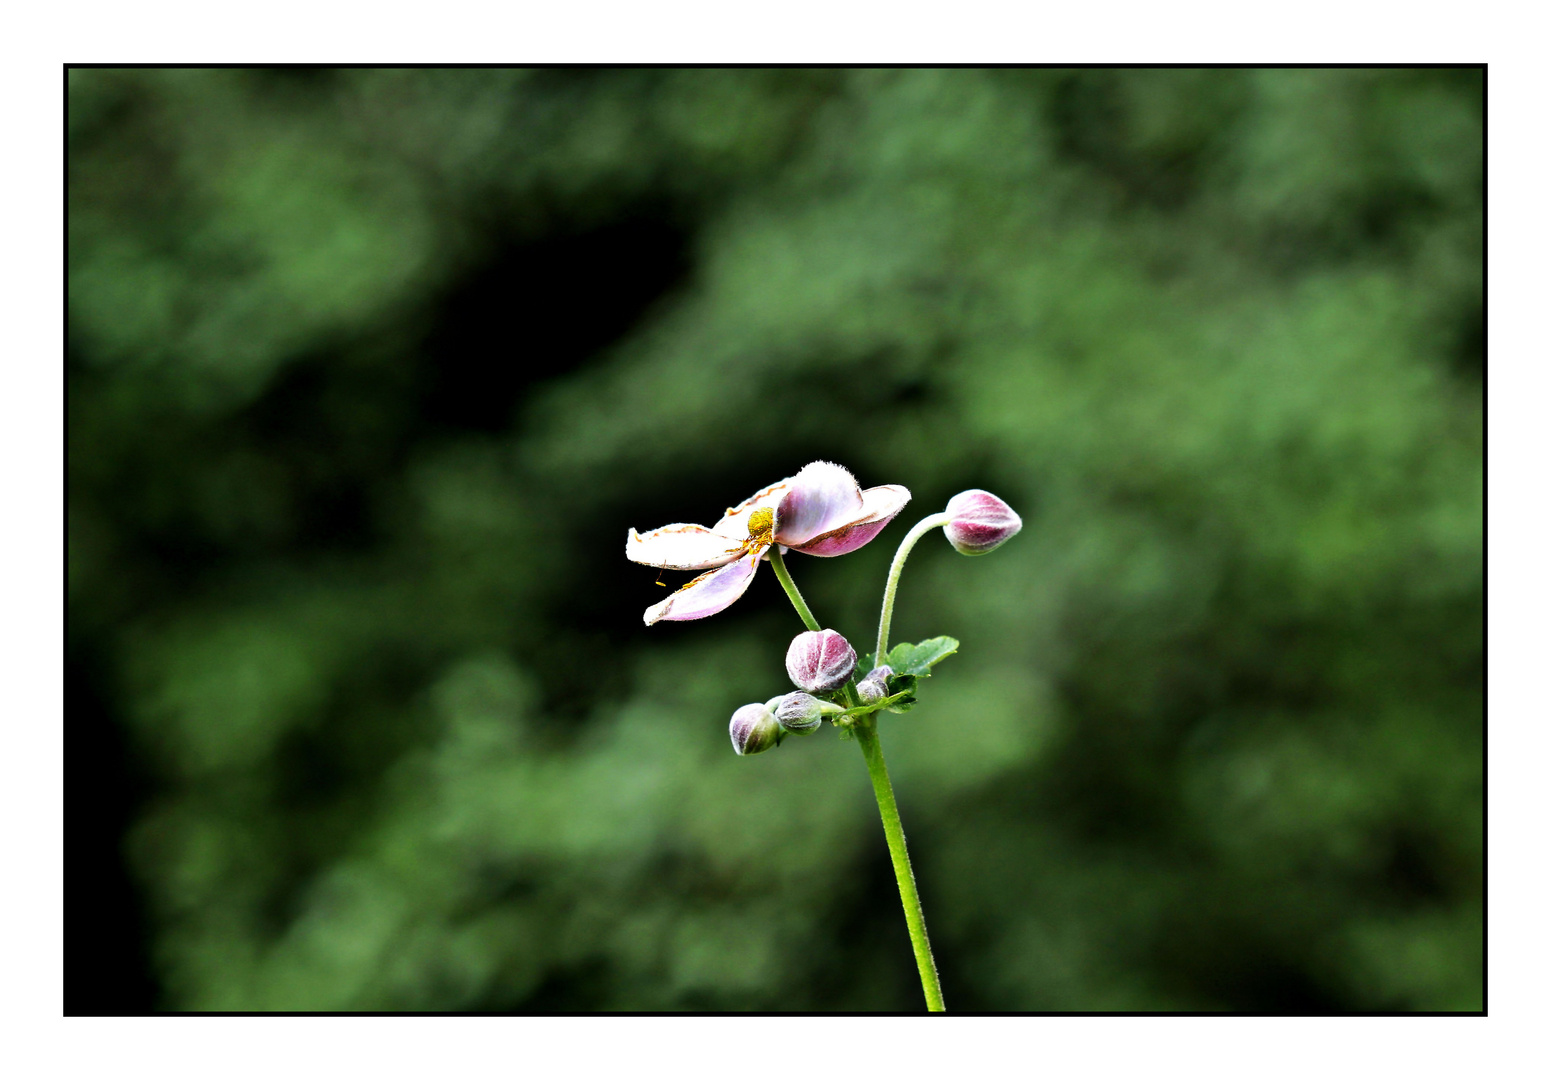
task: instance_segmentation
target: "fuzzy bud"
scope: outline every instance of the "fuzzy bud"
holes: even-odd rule
[[[856,667],[856,652],[843,636],[832,630],[826,629],[818,632],[804,632],[793,639],[786,657],[786,669],[794,684],[803,690],[813,693],[832,691],[844,685]]]
[[[892,668],[886,665],[873,668],[857,685],[857,690],[863,704],[871,704],[888,696],[887,681],[893,674]]]
[[[774,714],[766,704],[752,703],[739,708],[733,715],[730,724],[730,736],[735,751],[740,755],[749,755],[762,752],[778,744],[783,734]]]
[[[842,707],[819,699],[801,691],[788,694],[776,700],[773,707],[777,721],[789,732],[795,734],[807,734],[817,730],[826,716],[838,714],[844,711]]]
[[[945,512],[951,519],[943,528],[949,541],[959,553],[967,555],[982,555],[990,552],[1017,534],[1022,528],[1021,518],[1000,498],[984,490],[970,489],[954,496],[949,502]]]

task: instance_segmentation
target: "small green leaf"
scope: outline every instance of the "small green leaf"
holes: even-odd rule
[[[909,697],[887,707],[887,711],[894,713],[905,713],[917,703],[916,691],[919,680],[929,677],[931,667],[958,650],[959,642],[950,636],[939,636],[916,644],[900,643],[890,650],[885,661],[895,672],[886,682],[889,695],[908,693]],[[873,655],[869,653],[860,658],[857,670],[863,672],[871,671],[875,665]]]
[[[885,662],[894,669],[896,675],[910,674],[924,677],[930,675],[929,668],[956,652],[960,644],[957,639],[945,635],[925,640],[917,644],[903,643],[896,644],[888,653]],[[869,672],[877,665],[872,652],[860,656],[856,670],[863,674]]]
[[[914,644],[902,643],[890,650],[887,663],[898,674],[925,676],[930,674],[930,668],[958,650],[960,642],[951,636],[940,636]]]

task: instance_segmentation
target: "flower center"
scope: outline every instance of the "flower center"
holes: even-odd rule
[[[773,524],[774,514],[773,510],[767,507],[758,507],[750,513],[748,524],[749,541],[746,546],[752,550],[756,547],[769,547],[773,542]]]

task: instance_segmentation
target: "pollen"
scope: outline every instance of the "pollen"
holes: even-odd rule
[[[767,507],[760,507],[753,510],[750,514],[748,524],[748,531],[750,540],[768,546],[772,541],[772,535],[774,514],[773,510]]]

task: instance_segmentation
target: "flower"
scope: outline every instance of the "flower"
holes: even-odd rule
[[[943,528],[949,541],[959,553],[967,555],[981,555],[990,552],[1017,534],[1022,528],[1021,519],[1006,502],[991,493],[978,489],[971,489],[954,496],[949,502],[944,512],[951,518]]]
[[[786,658],[786,670],[795,685],[808,692],[825,692],[837,689],[846,683],[856,666],[857,656],[854,649],[844,637],[834,630],[826,629],[821,631],[800,633],[791,641]]]
[[[797,474],[767,488],[727,512],[714,527],[680,523],[639,534],[632,528],[627,536],[627,559],[661,569],[708,570],[644,613],[644,622],[694,620],[721,612],[743,594],[770,545],[827,558],[847,553],[865,545],[903,509],[911,494],[901,485],[882,485],[862,491],[852,475],[840,465],[819,461],[807,465]]]
[[[741,756],[760,753],[778,744],[784,734],[769,703],[751,703],[738,709],[731,718],[729,732],[735,752]]]

